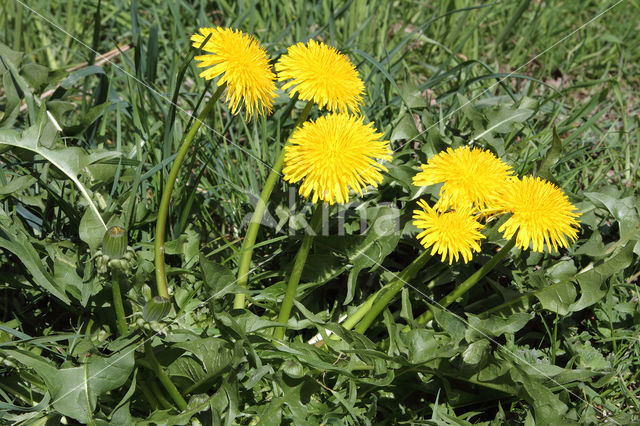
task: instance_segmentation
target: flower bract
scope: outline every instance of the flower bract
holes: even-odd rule
[[[512,173],[511,167],[498,158],[492,152],[476,148],[462,147],[454,150],[450,148],[429,159],[426,164],[420,166],[422,170],[413,178],[413,184],[417,186],[427,186],[442,183],[439,206],[458,208],[471,204],[481,209],[493,206],[500,191]]]
[[[575,242],[580,224],[575,220],[579,215],[562,190],[555,185],[538,177],[527,176],[521,179],[513,179],[505,186],[497,207],[505,213],[511,213],[511,217],[499,228],[499,232],[504,232],[504,237],[510,240],[517,232],[516,245],[525,250],[531,246],[534,251],[543,252],[544,245],[557,251],[559,247],[568,247],[567,238]]]
[[[217,82],[218,87],[226,83],[226,99],[233,114],[237,114],[240,104],[244,103],[247,117],[251,118],[254,113],[263,114],[271,112],[275,94],[275,77],[265,49],[250,35],[228,28],[214,27],[216,28],[200,28],[199,33],[192,35],[191,39],[193,47],[200,48],[209,53],[194,57],[199,62],[197,66],[206,69],[200,73],[201,78],[210,79],[220,77]],[[203,41],[209,36],[208,41],[202,46]]]
[[[485,237],[479,232],[484,226],[478,222],[473,214],[471,206],[465,206],[458,209],[441,212],[430,206],[423,200],[419,200],[418,205],[422,209],[413,211],[413,224],[423,230],[416,236],[425,248],[431,247],[431,254],[439,254],[443,263],[448,256],[450,264],[461,257],[465,263],[471,260],[474,251],[480,252],[480,240]]]
[[[321,108],[325,107],[331,111],[345,112],[348,110],[355,113],[359,112],[359,108],[364,90],[364,83],[360,78],[356,69],[347,56],[339,52],[335,49],[323,43],[310,40],[307,44],[299,43],[288,48],[288,52],[280,58],[275,67],[278,74],[278,81],[286,81],[282,89],[291,89],[289,94],[293,98],[297,91],[300,99],[314,102]]]
[[[382,140],[382,134],[377,132],[371,123],[365,125],[362,120],[348,114],[330,114],[305,123],[292,134],[289,145],[285,147],[285,159],[283,171],[285,181],[293,183],[302,181],[298,192],[307,199],[313,191],[312,201],[315,203],[319,200],[329,203],[346,203],[349,198],[349,189],[354,190],[362,195],[364,186],[369,185],[376,187],[382,180],[381,171],[388,170],[377,160],[391,160],[391,152],[387,141]]]

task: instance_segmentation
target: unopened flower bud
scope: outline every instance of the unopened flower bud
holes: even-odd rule
[[[125,229],[118,226],[113,226],[107,230],[103,238],[103,254],[107,256],[111,259],[119,259],[123,257],[127,251],[128,241],[127,233]]]

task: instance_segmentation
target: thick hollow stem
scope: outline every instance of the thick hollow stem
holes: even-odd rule
[[[291,312],[297,289],[303,269],[305,264],[314,238],[322,222],[322,215],[323,209],[321,203],[316,206],[310,222],[310,232],[305,233],[302,243],[296,256],[289,280],[287,286],[285,296],[281,305],[278,317],[278,322],[283,323],[287,323]],[[274,332],[274,336],[279,339],[283,339],[285,334],[285,327],[277,327]]]
[[[253,213],[242,246],[238,267],[237,284],[243,288],[247,288],[248,278],[252,255],[258,232],[262,220],[270,197],[273,190],[280,177],[280,173],[283,167],[285,155],[286,144],[281,149],[276,161],[272,167],[268,175]],[[304,109],[299,116],[294,129],[306,120],[313,105],[313,102],[308,102]],[[245,305],[245,293],[236,293],[234,300],[234,309],[242,309]]]
[[[157,360],[150,342],[146,341],[144,345],[145,349],[145,353],[148,361],[156,376],[167,392],[182,412],[187,408],[187,403],[179,391],[170,379]]]
[[[512,239],[507,242],[491,259],[454,290],[438,302],[437,306],[440,308],[445,308],[467,292],[482,278],[488,273],[495,268],[496,265],[504,259],[515,245],[516,235],[514,235]],[[423,324],[433,319],[433,311],[430,309],[418,317],[417,321],[419,324]]]
[[[119,335],[122,336],[126,335],[128,331],[128,327],[126,322],[124,308],[121,294],[120,283],[120,272],[116,270],[112,270],[112,290],[113,302],[116,315],[116,323]]]
[[[368,328],[404,286],[408,280],[412,279],[426,264],[431,257],[429,251],[425,250],[393,280],[372,296],[353,314],[347,319],[343,325],[345,328],[349,329],[358,323],[355,332],[364,333]],[[358,324],[361,317],[362,319]]]
[[[221,96],[226,86],[226,84],[219,87],[215,93],[210,99],[193,123],[185,137],[170,170],[162,195],[157,218],[154,248],[155,248],[155,261],[156,283],[158,295],[165,298],[169,299],[165,269],[164,254],[165,249],[164,245],[165,241],[166,226],[172,192],[182,163],[197,132],[211,110],[213,106]]]

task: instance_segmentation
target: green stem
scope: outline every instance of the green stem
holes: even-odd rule
[[[364,333],[368,328],[409,280],[413,278],[426,264],[431,257],[430,252],[425,249],[414,261],[398,274],[396,278],[382,288],[379,292],[374,295],[349,318],[344,322],[343,327],[350,329],[359,320],[358,316],[363,317],[354,330],[360,333]]]
[[[156,410],[158,407],[158,401],[154,395],[154,393],[149,390],[146,382],[139,382],[138,386],[141,391],[142,391],[143,395],[149,404],[152,410]]]
[[[145,349],[145,354],[150,365],[156,376],[169,395],[174,401],[180,410],[183,411],[187,408],[187,403],[175,385],[174,385],[157,360],[150,342],[147,340],[144,345]]]
[[[226,84],[220,86],[213,96],[209,100],[192,125],[185,137],[173,163],[168,176],[162,196],[159,208],[156,226],[155,241],[154,245],[155,253],[155,266],[157,290],[159,296],[169,299],[165,269],[164,254],[165,232],[172,191],[182,163],[197,132],[214,105],[220,97],[226,87]]]
[[[467,292],[482,278],[488,273],[501,261],[506,257],[515,245],[516,239],[516,234],[509,240],[491,259],[465,281],[437,303],[438,308],[445,308]],[[433,319],[433,311],[430,309],[417,318],[418,324],[423,324]]]
[[[262,190],[258,201],[253,213],[242,245],[240,258],[238,266],[237,284],[243,288],[247,288],[248,278],[252,255],[260,225],[266,210],[267,204],[274,188],[279,179],[284,162],[286,143],[281,149],[276,160],[269,173]],[[308,102],[304,109],[299,116],[294,129],[306,120],[313,105],[313,102]],[[234,300],[234,309],[243,309],[245,305],[245,293],[236,293]]]
[[[123,336],[127,334],[128,330],[121,293],[120,284],[120,272],[116,270],[112,270],[112,292],[113,300],[116,316],[116,322],[119,336]]]
[[[174,408],[174,406],[167,400],[162,391],[159,387],[155,381],[151,381],[150,384],[151,390],[157,399],[157,400],[164,408],[165,409],[170,410]]]
[[[302,243],[296,256],[289,280],[287,286],[285,296],[281,305],[277,321],[281,323],[287,323],[291,312],[297,289],[304,266],[306,262],[311,245],[322,221],[322,211],[323,213],[322,203],[315,206],[310,225],[311,231],[305,234]],[[285,332],[285,327],[276,327],[274,335],[277,339],[284,340]]]

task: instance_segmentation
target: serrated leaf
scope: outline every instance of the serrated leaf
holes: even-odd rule
[[[621,239],[636,239],[640,238],[640,217],[636,208],[636,199],[632,196],[622,198],[618,189],[614,186],[608,186],[597,192],[585,192],[584,195],[597,206],[604,206],[611,214],[615,218],[619,225]]]
[[[0,144],[4,144],[26,149],[40,155],[69,177],[80,191],[90,207],[104,228],[102,232],[106,231],[107,227],[90,195],[88,189],[79,181],[79,175],[85,164],[79,158],[77,149],[66,148],[59,150],[53,150],[40,145],[38,137],[40,128],[36,125],[30,127],[23,132],[20,139],[7,135],[4,131],[0,131]]]
[[[231,363],[233,359],[234,353],[228,342],[218,338],[212,337],[210,338],[193,340],[186,342],[180,342],[174,346],[185,350],[191,353],[201,361],[203,366],[206,371],[206,375],[200,379],[211,379],[222,373]]]
[[[67,304],[69,304],[70,300],[64,290],[64,284],[56,281],[41,259],[36,250],[31,243],[28,234],[21,227],[13,224],[10,217],[0,208],[0,247],[4,248],[15,255],[30,273],[33,280],[36,284],[44,289]]]
[[[604,297],[607,290],[602,288],[602,284],[612,275],[628,267],[633,262],[633,244],[629,244],[602,264],[577,276],[577,281],[580,287],[581,296],[579,300],[570,306],[570,311],[578,311],[592,305]]]
[[[123,385],[133,370],[134,364],[134,351],[130,347],[109,357],[102,357],[96,354],[87,358],[82,366],[67,368],[59,368],[51,364],[46,359],[32,353],[12,350],[2,351],[7,355],[12,357],[26,366],[33,369],[45,382],[52,398],[52,405],[59,412],[80,422],[88,423],[93,421],[93,413],[96,407],[98,397],[106,392],[116,389]]]

